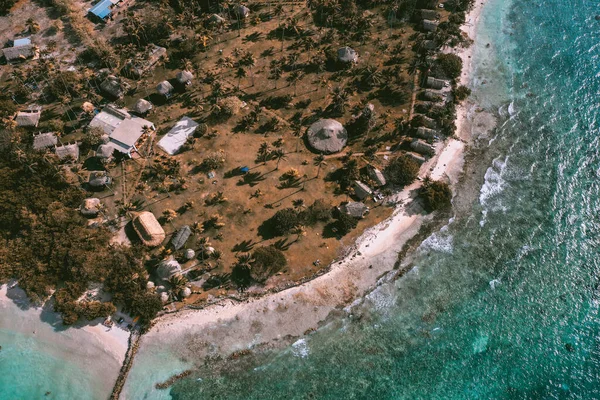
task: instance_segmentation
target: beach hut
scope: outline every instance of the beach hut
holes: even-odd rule
[[[181,273],[182,270],[180,265],[173,257],[169,257],[169,258],[160,262],[157,268],[156,273],[157,277],[164,281],[166,281],[172,277]]]
[[[187,225],[185,225],[179,229],[173,236],[171,240],[171,243],[174,249],[177,250],[181,249],[185,244],[189,238],[192,232],[190,227]]]
[[[18,127],[37,127],[39,123],[41,116],[41,106],[31,105],[25,110],[21,111],[16,114],[15,120]]]
[[[147,211],[143,211],[135,215],[132,221],[133,228],[143,243],[147,246],[154,247],[160,245],[164,240],[166,236],[164,231],[158,221],[152,213]]]
[[[153,107],[152,103],[144,99],[139,99],[134,105],[132,109],[135,113],[142,115],[146,114],[147,112],[153,108]]]
[[[423,21],[423,29],[426,31],[433,32],[437,31],[437,30],[439,23],[436,21],[425,19]]]
[[[187,141],[188,137],[192,135],[198,126],[199,124],[194,121],[190,118],[186,116],[176,123],[174,127],[158,142],[158,147],[160,148],[170,155],[175,155]]]
[[[190,85],[194,76],[192,73],[186,70],[184,70],[177,73],[176,78],[179,83],[183,85]]]
[[[83,201],[80,207],[80,213],[87,217],[96,217],[100,211],[100,207],[101,201],[97,198],[87,198],[83,200]]]
[[[424,126],[431,129],[436,129],[438,126],[437,122],[434,119],[424,115],[420,115],[419,118],[423,126]]]
[[[385,186],[387,182],[383,174],[380,170],[376,168],[371,166],[368,170],[369,174],[369,177],[375,182],[378,187]]]
[[[60,160],[66,160],[77,161],[79,158],[79,146],[76,142],[72,144],[62,145],[55,148],[55,152]]]
[[[407,152],[406,155],[408,157],[420,164],[420,165],[426,162],[426,160],[425,158],[421,156],[411,152]]]
[[[368,196],[372,195],[372,191],[369,187],[369,186],[364,183],[360,181],[354,181],[354,191],[355,195],[358,199],[362,200],[368,197]]]
[[[244,19],[248,17],[250,13],[250,9],[247,7],[243,5],[237,5],[235,8],[235,14],[237,18]]]
[[[341,123],[332,119],[321,119],[310,126],[307,131],[307,139],[311,147],[320,153],[329,154],[340,152],[346,145],[348,140],[348,135],[346,130]]]
[[[6,61],[10,63],[13,62],[23,61],[37,56],[37,51],[36,47],[32,44],[30,38],[23,38],[19,39],[14,39],[12,47],[5,48],[2,50]]]
[[[431,88],[432,89],[440,90],[449,85],[449,82],[441,79],[439,79],[432,77],[428,77],[426,83],[427,87]]]
[[[119,78],[113,75],[109,75],[100,85],[100,89],[106,94],[114,98],[121,99],[124,95],[125,90],[127,89],[127,85],[123,83]]]
[[[172,85],[167,81],[166,80],[161,82],[157,85],[156,89],[159,94],[168,98],[171,94],[174,89]]]
[[[342,62],[343,63],[356,63],[358,60],[358,53],[353,49],[347,46],[346,46],[339,49],[338,48],[337,55],[338,61]]]
[[[96,157],[101,159],[104,160],[110,160],[113,156],[114,151],[114,147],[113,147],[108,144],[101,144],[98,148],[96,152]]]
[[[438,102],[443,100],[443,98],[442,93],[438,92],[439,91],[431,90],[428,89],[423,92],[423,97],[427,100],[433,102]]]
[[[422,139],[429,140],[438,140],[439,138],[439,132],[433,129],[427,128],[422,126],[418,128],[416,132],[416,136]]]
[[[431,145],[419,139],[415,139],[410,145],[411,149],[416,152],[420,154],[431,156],[435,154],[435,148]]]
[[[102,0],[88,10],[88,13],[99,20],[104,22],[109,19],[112,13],[113,7],[121,1],[119,0]]]
[[[102,171],[94,171],[96,172],[91,172],[89,178],[88,183],[90,187],[95,188],[102,188],[111,184],[112,184],[112,179],[106,172]]]
[[[34,135],[33,148],[35,150],[44,150],[44,149],[56,146],[58,142],[58,139],[55,133],[51,132],[41,133],[37,135]]]
[[[340,209],[343,212],[353,217],[358,219],[362,219],[369,211],[369,207],[364,204],[365,203],[359,202],[350,202],[341,206]]]
[[[421,19],[433,20],[437,20],[440,18],[440,14],[435,10],[423,9],[420,10],[420,13]]]

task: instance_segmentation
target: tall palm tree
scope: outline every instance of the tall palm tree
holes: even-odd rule
[[[331,98],[332,100],[331,104],[334,111],[341,115],[345,112],[349,99],[349,93],[345,88],[335,87],[331,93]]]
[[[318,172],[317,170],[316,178],[318,178],[322,167],[327,165],[325,158],[322,154],[319,154],[318,156],[314,158],[313,163],[314,165],[318,167]]]
[[[297,84],[303,77],[304,76],[302,72],[298,70],[293,70],[287,78],[288,83],[292,85],[293,85],[294,89],[294,94],[293,92],[294,98],[297,94]]]
[[[243,67],[239,67],[236,71],[235,76],[238,79],[238,83],[237,88],[239,92],[240,89],[241,79],[246,77],[247,76],[247,72],[246,71]]]
[[[280,169],[279,168],[279,165],[282,160],[286,160],[287,158],[287,156],[284,150],[280,148],[273,150],[273,157],[278,160],[277,161],[276,170]]]

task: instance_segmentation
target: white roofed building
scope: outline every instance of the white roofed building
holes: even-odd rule
[[[160,148],[170,155],[176,154],[186,142],[188,137],[192,135],[199,124],[188,117],[183,117],[158,143],[158,147]]]

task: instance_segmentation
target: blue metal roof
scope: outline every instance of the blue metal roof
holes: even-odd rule
[[[97,16],[102,19],[103,19],[110,15],[111,13],[111,8],[113,4],[110,0],[102,0],[97,4],[89,10],[89,12]]]

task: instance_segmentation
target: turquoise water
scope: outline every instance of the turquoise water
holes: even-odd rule
[[[214,375],[209,370],[175,384],[169,395],[174,399],[274,399],[278,398],[411,399],[600,399],[600,324],[598,311],[599,263],[597,252],[600,213],[600,150],[598,146],[600,23],[593,18],[600,13],[600,4],[590,1],[532,0],[510,4],[503,0],[489,0],[482,17],[481,38],[485,38],[476,51],[475,99],[488,109],[498,111],[502,119],[488,150],[497,156],[487,170],[480,195],[467,215],[460,215],[444,229],[427,240],[418,251],[414,270],[392,285],[376,290],[352,317],[337,320],[289,348],[264,354],[256,363],[230,364],[230,371]]]

